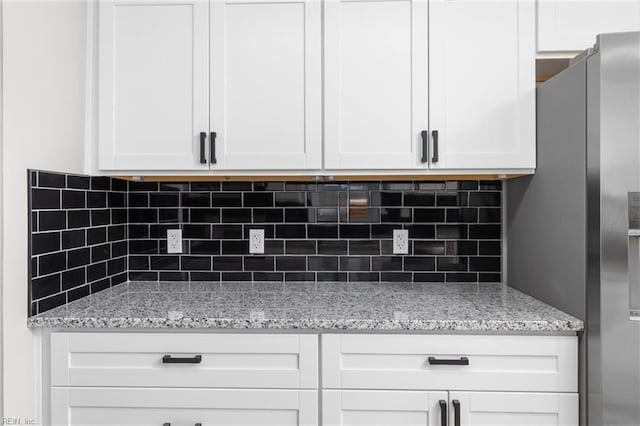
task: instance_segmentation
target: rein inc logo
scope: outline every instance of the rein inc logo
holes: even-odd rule
[[[34,425],[36,424],[35,419],[28,418],[14,417],[1,417],[0,420],[0,425]]]

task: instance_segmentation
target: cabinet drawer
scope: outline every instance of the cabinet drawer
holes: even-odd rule
[[[92,386],[235,388],[317,388],[318,364],[318,337],[314,335],[261,334],[143,333],[52,333],[51,338],[51,386]]]
[[[207,425],[285,426],[316,426],[318,417],[318,401],[317,390],[246,390],[230,389],[224,390],[202,389],[94,388],[52,388],[51,397],[51,424],[57,426],[107,426],[118,425],[141,426],[170,424],[175,426],[200,424]]]
[[[322,355],[323,387],[336,389],[463,390],[577,392],[577,336],[484,336],[462,335],[323,335]],[[468,360],[468,365],[456,365],[438,364],[438,361],[461,360]]]

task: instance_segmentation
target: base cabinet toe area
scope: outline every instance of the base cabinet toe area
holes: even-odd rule
[[[43,383],[48,383],[48,402],[43,424],[75,426],[120,425],[142,426],[231,425],[262,426],[376,426],[574,426],[578,426],[577,359],[577,336],[463,335],[307,333],[125,332],[49,332],[43,342]]]

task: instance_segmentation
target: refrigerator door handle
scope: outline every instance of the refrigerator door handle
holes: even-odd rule
[[[629,317],[631,320],[640,321],[640,230],[629,230],[628,243],[628,269],[629,291]]]
[[[629,317],[631,320],[640,321],[640,192],[628,192],[628,272],[629,294]]]

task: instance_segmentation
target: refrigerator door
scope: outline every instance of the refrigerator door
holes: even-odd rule
[[[638,284],[638,256],[633,250],[638,238],[629,234],[629,192],[640,192],[640,32],[599,35],[596,51],[587,61],[587,303],[588,425],[640,425],[640,323],[630,320],[630,310],[636,302],[630,298]]]

